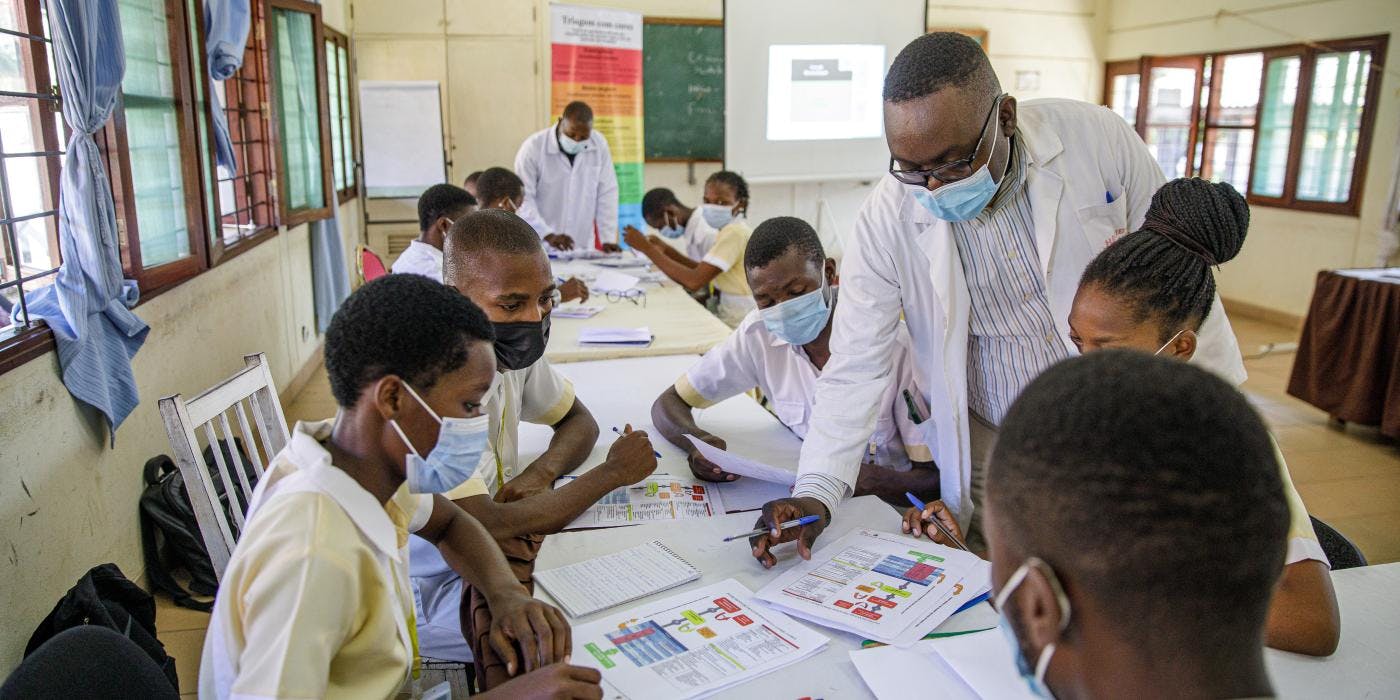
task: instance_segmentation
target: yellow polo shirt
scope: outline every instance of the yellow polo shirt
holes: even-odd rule
[[[1291,475],[1279,445],[1271,438],[1280,469],[1284,490],[1290,513],[1290,523],[1286,559],[1286,565],[1308,560],[1315,560],[1331,567],[1327,557],[1319,542],[1314,530],[1307,510],[1291,479]]]
[[[221,581],[204,646],[199,681],[200,698],[384,698],[396,695],[409,677],[413,661],[413,595],[407,579],[407,533],[425,526],[432,509],[432,497],[400,491],[383,504],[345,473],[331,464],[331,455],[321,444],[330,437],[331,421],[297,425],[287,446],[275,457],[254,493],[246,525]]]

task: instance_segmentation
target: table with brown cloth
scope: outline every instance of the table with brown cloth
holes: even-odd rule
[[[1337,420],[1377,427],[1383,435],[1400,439],[1400,268],[1320,271],[1288,385],[1288,393],[1322,410]]]

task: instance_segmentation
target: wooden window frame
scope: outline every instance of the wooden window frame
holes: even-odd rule
[[[1138,97],[1134,114],[1134,122],[1133,127],[1136,131],[1139,125],[1143,123],[1145,112],[1144,96],[1145,88],[1142,77],[1147,56],[1139,59],[1122,61],[1106,62],[1104,76],[1102,105],[1113,110],[1113,81],[1115,77],[1126,75],[1137,75],[1139,79]]]
[[[32,128],[37,129],[36,151],[10,154],[0,157],[0,185],[6,189],[0,195],[3,199],[5,216],[10,211],[7,174],[2,168],[10,156],[45,158],[48,162],[47,177],[40,181],[55,209],[42,216],[52,216],[55,220],[48,236],[50,249],[61,260],[57,214],[63,147],[59,132],[62,119],[58,95],[41,91],[40,86],[57,86],[49,71],[48,48],[51,44],[40,7],[43,0],[18,0],[16,8],[21,25],[15,30],[0,30],[0,34],[15,38],[19,44],[21,64],[35,88],[33,93],[6,93],[1,99],[31,100]],[[43,321],[27,321],[26,326],[0,338],[0,374],[7,372],[55,348],[54,334]],[[20,298],[16,310],[27,310],[25,282],[57,275],[58,268],[26,276],[19,266],[18,237],[14,234],[13,225],[9,222],[0,225],[0,243],[8,252],[4,263],[14,265],[16,279],[6,283],[5,288],[17,287]]]
[[[137,281],[143,302],[209,269],[207,220],[198,152],[199,146],[192,95],[189,24],[184,0],[165,0],[172,71],[173,100],[178,118],[177,129],[182,150],[181,173],[190,241],[190,254],[184,258],[147,269],[143,268],[139,243],[140,235],[133,181],[128,156],[129,150],[125,114],[125,93],[120,94],[112,118],[97,139],[107,163],[118,221],[119,243],[124,275]]]
[[[1202,66],[1208,65],[1208,75],[1202,80],[1209,80],[1209,85],[1205,86],[1206,102],[1200,106],[1200,114],[1196,131],[1199,135],[1200,151],[1200,161],[1194,171],[1197,176],[1204,177],[1208,167],[1213,167],[1209,138],[1210,131],[1252,131],[1252,140],[1250,146],[1250,161],[1243,193],[1248,198],[1253,181],[1254,157],[1257,151],[1259,121],[1269,58],[1268,53],[1255,50],[1224,52],[1206,55],[1207,60]],[[1219,123],[1219,102],[1217,96],[1221,89],[1224,73],[1223,68],[1226,58],[1251,54],[1261,54],[1262,60],[1259,97],[1254,107],[1254,123],[1248,126]]]
[[[1180,65],[1190,61],[1211,63],[1211,89],[1203,106],[1200,95],[1204,73],[1198,70],[1197,91],[1193,98],[1193,126],[1188,139],[1187,176],[1203,173],[1210,155],[1204,148],[1197,159],[1196,147],[1208,129],[1221,127],[1210,122],[1210,111],[1218,83],[1222,58],[1236,54],[1262,53],[1264,62],[1259,99],[1255,109],[1255,127],[1230,127],[1255,129],[1246,196],[1249,204],[1354,217],[1359,216],[1379,103],[1389,36],[1385,34],[1284,45],[1167,57],[1144,56],[1134,61],[1106,62],[1102,104],[1111,105],[1112,77],[1130,72],[1126,68],[1135,62],[1139,66],[1140,90],[1136,131],[1146,141],[1146,110],[1151,68]],[[1307,119],[1311,104],[1316,57],[1320,54],[1350,51],[1370,51],[1371,59],[1365,94],[1365,106],[1362,111],[1348,197],[1345,202],[1322,202],[1298,199],[1297,190]],[[1282,196],[1277,197],[1253,194],[1253,177],[1260,141],[1257,132],[1267,84],[1269,61],[1290,56],[1300,57],[1299,75]]]
[[[264,17],[269,67],[269,103],[271,107],[271,126],[274,143],[279,144],[275,149],[278,201],[282,224],[289,227],[332,217],[331,204],[334,200],[333,158],[328,115],[328,82],[324,48],[325,38],[320,5],[301,0],[265,0],[266,12]],[[278,80],[278,62],[275,58],[276,38],[274,9],[281,9],[310,15],[313,38],[313,53],[317,91],[317,106],[321,152],[321,178],[323,207],[295,210],[288,208],[285,180],[287,169],[285,151],[281,146],[280,103],[275,86]]]
[[[347,119],[349,131],[346,135],[350,148],[348,170],[354,177],[354,182],[347,187],[337,190],[337,202],[342,204],[358,197],[361,176],[362,146],[359,136],[358,108],[353,69],[354,57],[348,36],[328,26],[324,26],[325,41],[334,45],[338,51],[342,49],[346,52],[346,64],[344,68],[343,92],[346,96],[344,107],[348,115]]]
[[[251,202],[252,194],[244,192],[241,197],[250,199],[246,207],[236,207],[235,214],[253,209],[252,217],[258,206],[266,206],[268,220],[249,233],[243,234],[233,243],[225,243],[223,236],[223,218],[220,184],[231,179],[238,186],[257,188],[244,173],[228,179],[220,178],[216,164],[213,113],[219,103],[213,93],[213,80],[208,76],[207,55],[203,50],[193,53],[192,70],[203,71],[204,100],[207,113],[197,116],[204,119],[209,134],[208,157],[212,173],[213,191],[205,193],[205,204],[215,207],[212,213],[220,221],[217,230],[207,232],[209,267],[214,267],[276,236],[279,231],[279,208],[276,200],[274,183],[277,176],[269,103],[268,77],[270,69],[267,60],[265,25],[259,21],[268,11],[263,0],[249,0],[249,10],[252,16],[242,67],[224,83],[236,81],[242,93],[251,81],[258,98],[250,116],[244,112],[245,123],[235,128],[234,118],[243,111],[246,97],[240,95],[238,107],[223,106],[229,125],[230,138],[235,139],[234,148],[243,152],[239,165],[247,168],[249,160],[261,160],[264,172],[260,173],[265,179],[266,203]],[[247,141],[247,122],[254,119],[261,123],[262,141]],[[203,22],[197,22],[197,46],[205,46],[207,41]],[[245,77],[244,70],[254,71],[252,80]],[[207,182],[201,177],[198,184],[202,190]],[[238,141],[236,134],[242,134],[243,141]]]

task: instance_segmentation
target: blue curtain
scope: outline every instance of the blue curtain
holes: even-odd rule
[[[130,362],[145,340],[149,327],[129,309],[138,297],[134,281],[123,281],[111,189],[99,150],[91,135],[103,127],[113,112],[125,67],[117,0],[49,0],[49,18],[64,120],[73,132],[62,165],[58,222],[62,263],[54,284],[36,291],[29,303],[30,315],[45,320],[54,333],[64,384],[75,398],[99,410],[108,422],[114,439],[116,429],[140,401]]]
[[[215,81],[224,81],[233,76],[242,65],[251,20],[249,0],[206,0],[204,7],[206,38],[206,56],[210,78]],[[216,109],[213,117],[217,164],[231,173],[237,173],[237,165],[227,122],[226,112],[222,109]],[[224,106],[220,98],[215,99]]]
[[[313,300],[318,331],[324,334],[334,312],[349,294],[350,280],[340,230],[338,198],[333,191],[331,205],[332,217],[311,223],[310,241],[313,282]]]

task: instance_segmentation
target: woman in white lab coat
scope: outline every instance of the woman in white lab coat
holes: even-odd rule
[[[576,101],[568,104],[558,122],[528,137],[519,148],[513,167],[524,183],[525,197],[518,214],[529,223],[544,240],[556,249],[617,249],[618,233],[618,185],[608,143],[602,134],[593,129],[593,112],[587,104]]]
[[[1061,357],[1075,353],[1066,322],[1081,273],[1098,252],[1122,235],[1140,227],[1151,198],[1165,178],[1140,139],[1125,122],[1107,109],[1071,100],[1037,100],[1022,105],[1002,94],[981,47],[962,36],[936,32],[915,40],[896,58],[886,82],[885,132],[892,151],[891,175],[881,179],[860,209],[842,266],[842,303],[835,313],[832,356],[819,382],[815,411],[802,451],[794,496],[767,504],[759,521],[769,527],[810,513],[825,516],[818,523],[753,539],[754,556],[769,567],[776,561],[768,548],[778,542],[798,540],[798,553],[805,556],[843,498],[850,494],[890,371],[890,357],[901,313],[906,321],[931,415],[924,425],[941,475],[941,497],[967,530],[974,514],[974,462],[984,460],[996,430],[979,421],[975,429],[969,409],[969,327],[973,295],[951,221],[969,221],[983,215],[1010,169],[1014,144],[1019,150],[1028,222],[1037,257],[1033,268],[1053,323],[1043,341]],[[1246,376],[1233,333],[1218,299],[1200,332],[1195,361],[1238,383]],[[895,170],[905,179],[924,174],[916,186],[896,179]],[[1019,368],[991,367],[992,372]]]

